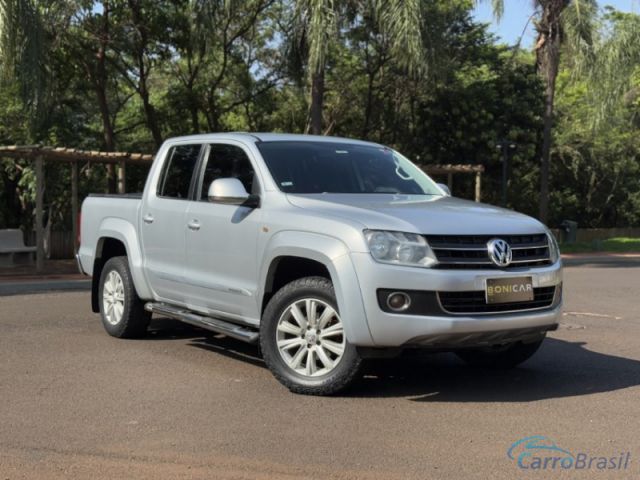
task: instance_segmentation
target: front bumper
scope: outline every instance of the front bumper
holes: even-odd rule
[[[523,332],[529,335],[536,335],[557,327],[561,313],[561,303],[559,299],[548,309],[518,312],[471,315],[414,315],[387,313],[380,308],[376,293],[379,289],[445,291],[483,291],[487,278],[531,276],[534,288],[558,286],[562,283],[562,266],[560,261],[553,265],[539,268],[503,271],[473,270],[444,270],[401,267],[376,263],[368,253],[351,253],[351,259],[357,273],[366,318],[373,344],[362,346],[391,347],[422,345],[436,345],[438,339],[447,339],[448,344],[455,345],[459,340],[471,347],[476,337],[478,345],[493,341],[497,343],[516,337]]]

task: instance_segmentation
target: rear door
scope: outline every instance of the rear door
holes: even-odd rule
[[[262,214],[262,209],[209,202],[207,196],[210,183],[219,178],[238,178],[249,193],[260,194],[261,188],[248,152],[240,145],[230,141],[211,144],[204,147],[202,170],[193,201],[189,205],[187,213],[187,224],[191,226],[186,233],[188,283],[192,284],[189,293],[189,303],[193,308],[214,314],[222,312],[233,317],[257,320],[259,316],[256,298],[258,281],[257,242]]]
[[[171,302],[184,303],[186,287],[184,283],[185,263],[185,246],[186,224],[185,218],[190,196],[194,189],[197,167],[202,147],[200,144],[174,145],[169,149],[155,190],[146,195],[142,205],[141,218],[142,241],[145,258],[145,268],[150,285],[155,294],[162,299]]]

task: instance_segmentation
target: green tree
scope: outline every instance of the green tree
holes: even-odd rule
[[[577,65],[581,77],[586,78],[588,82],[588,99],[595,107],[593,127],[598,128],[605,124],[608,117],[616,112],[620,105],[621,101],[629,103],[638,97],[638,90],[637,79],[640,72],[640,15],[632,13],[623,13],[607,7],[600,29],[603,33],[598,36],[593,49],[593,59],[587,66],[586,70]]]
[[[550,161],[552,148],[556,84],[561,64],[561,54],[563,50],[567,53],[568,61],[572,66],[574,80],[589,79],[588,89],[591,93],[590,98],[597,106],[592,117],[593,123],[601,122],[628,92],[631,77],[640,61],[640,17],[633,14],[622,14],[611,10],[605,18],[615,25],[600,26],[597,5],[594,0],[535,0],[534,5],[534,24],[538,35],[534,48],[538,71],[545,84],[545,101],[544,124],[540,169],[540,220],[548,222]],[[491,0],[495,15],[499,20],[504,8],[504,0]]]
[[[306,56],[309,80],[311,85],[310,98],[309,128],[312,134],[322,134],[322,120],[325,91],[325,78],[327,58],[335,45],[344,39],[342,33],[345,28],[363,18],[373,18],[378,28],[387,38],[395,59],[400,64],[406,66],[409,71],[417,70],[424,65],[421,24],[422,14],[422,6],[420,0],[300,0],[295,3],[295,41],[299,42]]]
[[[550,218],[556,222],[569,218],[576,220],[581,227],[623,227],[640,225],[640,139],[639,102],[630,98],[609,111],[606,122],[600,123],[594,131],[593,120],[602,104],[591,101],[590,85],[587,80],[577,82],[571,78],[571,70],[562,69],[558,81],[559,92],[557,104],[557,127],[554,137],[554,147],[552,151],[552,197]],[[640,74],[631,84],[631,90],[640,88]]]
[[[420,0],[416,2],[276,0],[233,2],[226,0],[0,0],[0,112],[0,144],[42,143],[88,149],[111,149],[152,152],[161,138],[201,131],[261,131],[302,132],[310,129],[310,96],[313,70],[309,16],[313,5],[328,15],[329,30],[316,29],[316,58],[323,57],[321,109],[314,104],[317,132],[369,139],[393,146],[420,163],[475,163],[484,165],[483,198],[490,202],[498,201],[501,164],[496,142],[505,139],[519,145],[510,162],[509,206],[528,213],[537,212],[548,81],[540,57],[558,38],[544,28],[542,2],[534,12],[541,40],[532,53],[499,44],[470,14],[475,0]],[[569,1],[560,15],[562,33],[555,59],[561,54],[554,94],[550,181],[549,223],[570,217],[587,226],[637,225],[640,220],[640,198],[637,187],[640,72],[638,52],[639,16],[610,11],[594,16],[587,0],[580,0],[580,7]],[[0,158],[0,224],[30,228],[34,176],[30,163]],[[46,164],[45,218],[51,228],[69,228],[66,165]],[[81,165],[81,192],[106,190],[104,167]],[[147,168],[127,168],[127,190],[142,188]],[[455,177],[454,192],[462,196],[473,196],[472,177]],[[417,7],[420,16],[407,19],[407,10]]]
[[[545,85],[545,99],[544,122],[540,168],[540,182],[539,215],[540,220],[546,223],[548,219],[549,199],[549,167],[552,142],[552,132],[554,116],[554,106],[556,90],[556,82],[560,65],[562,46],[584,55],[584,50],[590,48],[594,31],[594,21],[597,11],[597,5],[595,0],[534,0],[534,25],[537,33],[537,37],[534,48],[536,59],[537,70]],[[504,0],[491,0],[495,16],[499,21],[504,10]]]
[[[552,150],[553,164],[551,217],[560,220],[560,215],[576,219],[581,225],[591,227],[614,227],[640,225],[640,187],[637,180],[640,170],[640,15],[617,12],[609,8],[599,24],[599,34],[594,37],[592,60],[586,67],[572,60],[566,63],[559,78],[558,125],[554,137],[556,147]]]

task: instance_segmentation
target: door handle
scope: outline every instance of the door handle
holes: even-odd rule
[[[199,230],[201,226],[199,222],[199,221],[194,219],[190,222],[187,225],[188,228],[193,231],[197,231]]]
[[[150,214],[145,215],[143,218],[144,223],[149,224],[153,223],[154,219],[153,215],[149,213]]]

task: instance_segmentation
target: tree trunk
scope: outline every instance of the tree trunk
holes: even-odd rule
[[[554,105],[555,84],[547,86],[545,97],[545,106],[543,122],[543,138],[540,169],[540,190],[539,217],[540,221],[546,224],[548,220],[549,200],[549,181],[550,159],[552,140]]]
[[[185,78],[184,82],[187,92],[186,98],[187,106],[191,119],[192,128],[191,129],[193,134],[200,133],[198,99],[194,90],[194,86],[199,72],[202,59],[205,55],[207,42],[202,41],[198,46],[199,60],[195,67],[193,66],[194,54],[193,49],[190,43],[188,45],[184,56],[187,64],[188,74]],[[190,38],[189,42],[191,42],[191,34]]]
[[[100,52],[98,55],[98,77],[94,83],[94,87],[103,125],[103,131],[104,147],[106,151],[115,151],[115,138],[114,131],[111,119],[110,109],[108,104],[106,90],[106,75],[104,72],[104,65],[100,66],[100,63],[104,61],[100,59]],[[107,164],[107,173],[108,193],[116,193],[116,184],[115,165],[111,164]]]
[[[541,17],[536,26],[538,34],[535,50],[536,54],[536,63],[538,72],[545,84],[545,106],[543,122],[543,141],[541,153],[539,219],[544,223],[548,222],[549,200],[550,159],[552,143],[552,132],[554,120],[554,111],[555,91],[560,59],[560,49],[562,38],[561,14],[568,4],[567,0],[547,0],[540,2],[542,9]]]
[[[143,103],[143,108],[145,115],[147,125],[152,135],[156,148],[159,148],[163,142],[163,139],[157,119],[156,111],[150,100],[146,85],[146,78],[143,80],[141,76],[140,85],[140,89],[139,93]]]
[[[362,138],[366,140],[368,138],[370,126],[373,107],[373,94],[375,75],[375,71],[369,71],[368,75],[367,96],[364,117],[364,122],[362,132]]]
[[[324,86],[325,78],[324,68],[322,68],[312,75],[310,119],[311,133],[315,135],[322,135],[322,119],[324,95],[325,85]]]
[[[198,112],[198,105],[196,96],[193,90],[192,84],[189,88],[188,102],[191,119],[192,127],[192,133],[195,134],[200,133],[199,119]]]
[[[112,123],[110,110],[107,98],[106,87],[106,75],[103,62],[99,57],[104,56],[104,52],[99,52],[98,55],[97,77],[94,83],[94,88],[100,112],[103,125],[103,138],[106,151],[115,151],[115,137]]]
[[[138,71],[138,83],[136,89],[143,103],[143,109],[145,116],[145,120],[154,141],[156,148],[160,147],[163,141],[161,132],[157,118],[156,111],[150,100],[149,92],[147,82],[149,71],[145,62],[145,58],[148,54],[147,50],[149,42],[147,26],[144,22],[145,18],[143,14],[142,5],[140,1],[130,0],[128,2],[131,11],[133,22],[139,37],[134,44],[136,50],[134,54],[137,63]]]
[[[106,50],[109,40],[109,18],[110,8],[108,0],[103,0],[103,15],[102,30],[100,33],[99,46],[96,55],[95,75],[92,72],[91,66],[87,69],[90,77],[93,76],[94,91],[95,91],[103,125],[103,132],[104,146],[106,151],[115,151],[115,137],[111,114],[107,98]],[[112,164],[107,164],[107,182],[108,193],[116,193],[116,181],[115,166]]]

